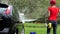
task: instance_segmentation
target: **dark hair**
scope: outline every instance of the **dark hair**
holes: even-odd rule
[[[55,5],[56,3],[56,1],[50,1],[50,3],[51,5]]]

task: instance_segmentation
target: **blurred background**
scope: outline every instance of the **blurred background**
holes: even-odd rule
[[[40,20],[41,22],[40,23],[42,23],[42,22],[45,23],[47,21],[47,17],[48,17],[48,10],[47,9],[49,5],[49,2],[50,0],[0,0],[1,3],[4,3],[8,5],[13,5],[14,8],[14,10],[13,10],[14,12],[13,12],[15,14],[15,17],[17,17],[18,20],[18,17],[19,17],[18,13],[17,12],[23,13],[22,14],[24,14],[24,17],[26,17],[26,20],[28,17],[29,19],[38,19],[35,21]],[[39,27],[34,29],[34,28],[31,28],[29,26],[32,26],[33,27],[37,25],[37,26],[40,26],[40,25],[43,26],[44,24],[41,25],[41,24],[33,24],[31,25],[31,24],[27,25],[28,23],[24,25],[24,28],[25,28],[25,34],[27,34],[28,33],[29,34],[30,30],[32,30],[38,32],[38,34],[43,34],[43,32],[46,33],[45,31],[43,31],[44,29],[46,30],[46,28],[40,28]],[[57,4],[58,7],[60,7],[60,0],[56,0]],[[60,14],[58,15],[58,23],[60,23]],[[38,31],[40,31],[40,32],[43,31],[42,33],[40,33]],[[20,26],[18,26],[21,31]],[[58,34],[60,30],[58,29]],[[29,30],[29,32],[27,30]],[[60,26],[60,25],[59,25]],[[36,30],[35,30],[36,29]]]
[[[44,21],[44,17],[46,21],[46,17],[48,17],[48,12],[47,9],[49,5],[49,2],[50,0],[0,0],[1,3],[5,3],[5,4],[13,5],[14,9],[15,12],[14,12],[15,15],[17,13],[18,10],[20,13],[23,13],[25,17],[30,19],[40,19],[40,18],[43,18]],[[60,7],[60,2],[59,2],[60,0],[56,0],[57,6]],[[58,22],[59,22],[59,18],[58,18]],[[17,16],[17,15],[16,15]],[[17,17],[18,18],[18,17]]]

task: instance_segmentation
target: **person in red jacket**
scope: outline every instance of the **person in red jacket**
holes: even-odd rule
[[[50,5],[48,8],[48,11],[49,15],[47,25],[48,23],[47,30],[47,34],[51,34],[50,33],[51,28],[53,28],[53,34],[56,34],[57,26],[57,19],[58,17],[57,16],[60,11],[58,7],[56,5],[56,1],[52,0],[50,2],[51,7]]]

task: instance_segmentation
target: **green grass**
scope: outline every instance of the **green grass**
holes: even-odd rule
[[[17,28],[19,29],[19,33],[21,33],[22,29],[22,23],[18,23]]]
[[[30,32],[36,32],[36,34],[46,34],[46,30],[47,30],[45,26],[45,24],[37,24],[29,23],[25,23],[24,26],[25,30],[25,34],[30,34]],[[60,26],[58,24],[57,30],[57,34],[60,34]],[[53,33],[52,29],[51,31],[51,34]]]

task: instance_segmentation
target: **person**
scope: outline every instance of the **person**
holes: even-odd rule
[[[51,28],[53,28],[53,34],[56,34],[57,26],[57,19],[58,17],[57,16],[60,11],[58,7],[56,5],[56,1],[50,1],[50,5],[52,5],[48,7],[48,11],[49,15],[47,25],[48,23],[47,30],[47,34],[51,34],[50,33]]]

